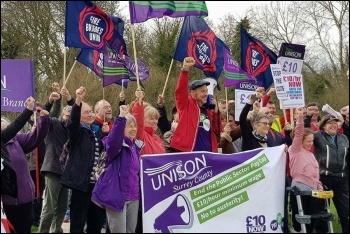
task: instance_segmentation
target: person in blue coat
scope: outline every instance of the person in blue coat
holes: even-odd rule
[[[103,139],[105,146],[107,158],[106,161],[107,168],[101,175],[97,181],[92,196],[92,201],[101,207],[106,209],[107,218],[111,233],[134,233],[135,231],[138,216],[139,202],[141,196],[139,175],[140,167],[140,152],[143,145],[142,141],[136,139],[137,129],[137,124],[135,119],[132,115],[128,113],[128,107],[123,104],[120,108],[120,114],[115,120],[111,131],[108,136]],[[123,132],[125,134],[119,134]]]

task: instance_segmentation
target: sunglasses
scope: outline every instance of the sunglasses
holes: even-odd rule
[[[36,112],[39,113],[43,110],[37,109]]]

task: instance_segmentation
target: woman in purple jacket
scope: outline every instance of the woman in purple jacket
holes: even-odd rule
[[[26,154],[34,150],[38,145],[44,141],[44,139],[48,133],[50,124],[50,119],[46,110],[42,110],[40,113],[40,118],[37,123],[37,126],[32,133],[19,133],[12,139],[5,144],[8,151],[14,168],[17,175],[18,197],[16,198],[6,195],[2,195],[3,207],[6,215],[17,233],[30,233],[33,220],[33,208],[32,203],[34,199],[35,186],[30,174]],[[5,129],[10,123],[2,118],[1,121],[1,130]]]
[[[140,170],[140,151],[143,145],[142,141],[136,139],[137,129],[136,119],[128,113],[128,106],[121,105],[119,117],[115,119],[112,129],[108,136],[103,139],[105,146],[107,158],[106,161],[107,169],[101,175],[97,181],[92,194],[92,201],[98,205],[106,209],[107,219],[111,233],[134,233],[136,227],[138,214],[140,195],[140,183],[138,174]],[[124,132],[124,135],[119,133]]]

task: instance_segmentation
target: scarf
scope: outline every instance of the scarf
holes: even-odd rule
[[[256,130],[253,130],[252,135],[253,133],[253,135],[258,141],[258,142],[262,143],[266,143],[267,141],[267,135],[263,136],[262,137],[259,133],[258,134]]]

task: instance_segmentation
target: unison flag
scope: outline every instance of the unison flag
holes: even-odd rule
[[[65,47],[85,48],[103,51],[104,42],[106,41],[111,43],[115,38],[123,36],[124,26],[124,22],[120,18],[109,15],[90,1],[66,1],[66,11],[65,34]]]
[[[224,68],[225,86],[227,87],[234,86],[237,88],[239,88],[240,83],[250,81],[255,81],[255,77],[252,76],[245,72],[240,68],[238,63],[232,56],[229,50],[225,48],[224,49]]]
[[[174,18],[188,16],[204,16],[202,17],[208,16],[208,11],[206,6],[205,1],[129,1],[130,20],[132,24],[137,23],[141,23],[146,21],[152,18],[161,18],[164,16],[168,16]]]
[[[276,64],[277,60],[277,55],[259,40],[253,37],[244,29],[241,24],[241,68],[249,74],[254,76],[258,82],[262,83],[264,88],[267,89],[273,82],[273,78],[271,73],[270,64]]]
[[[223,69],[224,64],[224,60],[223,49],[225,48],[229,50],[228,46],[220,39],[217,37],[207,24],[204,19],[194,16],[189,16],[185,18],[179,38],[176,50],[175,49],[174,59],[182,62],[185,57],[193,57],[196,62],[194,66],[202,70],[207,77],[211,77],[217,79],[219,78]]]
[[[129,81],[136,81],[135,71],[136,72],[135,66],[133,62],[134,60],[128,56],[124,56],[124,59],[120,60],[119,55],[112,51],[106,51],[102,53],[98,51],[87,49],[82,49],[77,57],[77,61],[81,63],[91,69],[95,74],[103,79],[104,83],[104,87],[114,83],[122,85],[122,79],[124,80],[123,84],[126,89]],[[149,76],[149,69],[142,60],[138,59],[139,75],[140,81],[146,80]]]

